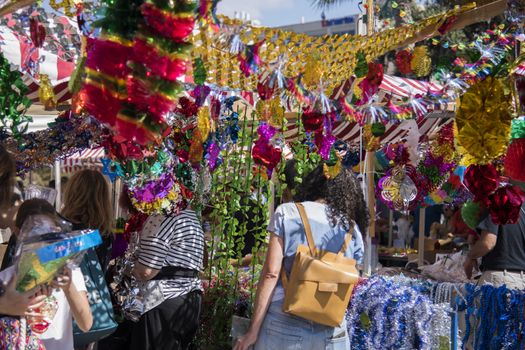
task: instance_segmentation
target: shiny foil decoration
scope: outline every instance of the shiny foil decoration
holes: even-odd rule
[[[305,65],[303,74],[302,81],[306,86],[310,87],[314,87],[318,85],[324,74],[323,68],[320,57],[316,54],[311,54],[308,58]]]
[[[498,80],[489,76],[488,78],[470,87],[460,100],[460,105],[456,115],[457,137],[459,145],[469,154],[466,156],[471,164],[486,164],[503,155],[510,135],[511,121],[509,98],[505,93],[503,84]]]
[[[380,179],[378,186],[382,200],[393,209],[401,211],[406,211],[417,197],[418,191],[417,186],[410,176],[408,176],[405,166],[396,166],[390,170],[391,173]]]
[[[414,73],[417,77],[421,77],[428,76],[430,73],[432,62],[428,52],[428,48],[425,46],[416,46],[413,51],[411,63],[411,68]]]
[[[505,174],[511,178],[520,181],[525,182],[525,138],[521,138],[513,140],[509,146],[505,157],[504,164]]]
[[[501,187],[489,197],[489,211],[491,218],[494,223],[499,225],[514,224],[518,222],[520,215],[520,210],[523,204],[525,198],[525,194],[518,186],[510,186]]]
[[[500,182],[498,173],[495,167],[491,163],[486,165],[471,165],[466,169],[463,182],[465,186],[474,196],[476,201],[484,201],[493,192],[498,188]]]
[[[50,80],[48,75],[45,74],[41,74],[40,77],[38,93],[40,103],[42,103],[47,111],[55,110],[57,106],[57,98],[54,92],[53,87]]]
[[[396,53],[395,58],[396,65],[400,73],[406,75],[412,73],[412,68],[411,64],[412,58],[412,53],[408,49],[406,50],[402,50]]]
[[[256,109],[259,120],[268,122],[271,126],[276,127],[281,127],[284,119],[285,108],[281,105],[281,101],[279,97],[275,97],[269,100],[259,100],[256,105]]]

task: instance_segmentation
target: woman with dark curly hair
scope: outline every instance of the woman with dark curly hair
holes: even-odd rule
[[[280,278],[283,265],[286,273],[290,273],[298,246],[307,244],[305,231],[300,214],[295,203],[284,203],[277,208],[267,230],[271,233],[267,255],[258,287],[254,313],[249,330],[236,344],[234,350],[245,350],[254,345],[254,350],[273,349],[349,349],[350,347],[345,321],[338,327],[330,327],[315,323],[283,312],[282,307],[285,293]],[[316,247],[321,250],[338,253],[348,232],[352,232],[352,240],[345,252],[345,256],[355,259],[358,263],[362,263],[363,253],[363,238],[361,233],[366,230],[368,223],[368,213],[359,182],[350,170],[343,169],[333,179],[325,173],[325,166],[321,164],[305,177],[297,190],[296,201],[301,201],[308,218]]]

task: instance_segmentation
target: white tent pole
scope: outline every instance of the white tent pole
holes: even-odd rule
[[[60,207],[62,206],[61,199],[61,175],[60,160],[55,160],[54,167],[55,184],[55,188],[56,192],[57,192],[55,206],[56,204],[56,210],[60,212],[62,208]]]
[[[419,227],[418,248],[418,266],[422,266],[424,265],[424,261],[425,239],[425,209],[424,207],[420,207],[419,212]]]

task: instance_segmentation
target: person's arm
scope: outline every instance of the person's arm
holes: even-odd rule
[[[497,235],[493,233],[487,231],[483,231],[481,236],[479,240],[474,244],[470,250],[464,263],[464,270],[467,277],[469,280],[472,276],[472,272],[475,266],[477,266],[477,259],[482,257],[489,253],[495,246],[497,239]]]
[[[491,232],[483,231],[480,239],[473,245],[468,254],[468,259],[474,260],[482,257],[489,253],[495,247],[497,239],[497,235]]]
[[[256,342],[263,322],[268,309],[276,286],[280,275],[283,258],[283,239],[275,234],[271,234],[268,251],[261,275],[261,278],[258,285],[255,303],[254,312],[249,330],[235,345],[234,350],[246,350]]]
[[[72,312],[74,319],[79,327],[84,333],[91,329],[93,323],[93,319],[86,291],[79,291],[73,280],[71,268],[66,268],[63,275],[58,277],[53,283],[53,286],[61,288],[64,292]],[[83,276],[81,276],[82,280]]]
[[[175,229],[177,222],[172,222],[170,218],[166,217],[150,217],[144,226],[141,235],[140,243],[137,255],[137,260],[130,274],[140,281],[148,281],[152,279],[159,273],[163,266],[169,250],[169,242]]]
[[[154,278],[160,271],[161,270],[151,268],[144,265],[137,261],[132,271],[132,275],[138,280],[143,282],[148,281]]]
[[[41,291],[40,286],[38,289],[23,293],[18,292],[16,289],[16,278],[12,277],[9,283],[5,287],[5,292],[0,297],[0,314],[12,316],[37,316],[37,314],[33,313],[33,309],[36,309],[42,305],[46,297],[45,293]]]

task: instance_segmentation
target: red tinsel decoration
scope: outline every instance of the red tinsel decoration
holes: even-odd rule
[[[130,70],[127,64],[132,56],[132,48],[113,41],[90,38],[88,38],[88,46],[87,52],[86,67],[116,78],[124,78],[129,74]]]
[[[106,90],[103,90],[95,86],[89,84],[85,84],[80,92],[83,94],[84,99],[83,101],[85,110],[91,115],[101,122],[109,125],[110,126],[115,126],[117,115],[121,107],[123,100],[116,98]]]
[[[486,165],[470,165],[466,170],[464,176],[464,184],[467,188],[474,196],[476,201],[480,201],[485,202],[488,196],[498,188],[499,184],[499,176],[495,167],[491,163]]]
[[[395,56],[395,59],[396,65],[401,74],[402,74],[406,75],[411,73],[412,71],[411,65],[412,57],[412,53],[408,50],[402,50],[398,52],[397,52]]]
[[[261,138],[256,141],[254,146],[252,150],[252,156],[255,163],[264,166],[270,173],[277,165],[281,159],[281,150],[275,147],[268,143],[266,139]]]
[[[325,115],[323,113],[315,111],[304,111],[301,117],[305,131],[309,132],[318,131],[322,129],[324,122]]]
[[[177,108],[176,111],[181,114],[188,118],[197,115],[199,107],[199,106],[186,97],[182,97],[179,99],[179,103],[180,107]]]
[[[273,95],[275,90],[275,86],[270,87],[270,84],[259,82],[258,82],[257,86],[257,90],[259,97],[263,100],[269,100]]]
[[[379,88],[382,82],[384,74],[384,68],[382,64],[381,63],[369,62],[368,65],[368,72],[366,78],[371,86]]]
[[[500,188],[489,197],[490,207],[489,205],[489,210],[491,218],[494,223],[499,225],[514,224],[519,220],[520,214],[520,208],[522,207],[525,196],[522,190],[515,186],[506,186]]]
[[[106,135],[102,140],[101,145],[106,149],[109,158],[114,159],[131,159],[140,160],[144,158],[144,154],[139,146],[131,141],[127,140],[121,136],[117,135]]]
[[[511,178],[520,181],[525,182],[525,137],[520,139],[516,139],[512,141],[508,148],[504,162],[505,174]]]
[[[34,46],[38,48],[42,47],[43,44],[45,40],[46,34],[46,30],[43,24],[39,22],[38,18],[32,17],[30,19],[30,34],[31,40]]]
[[[150,3],[146,3],[141,6],[141,11],[148,26],[157,33],[163,36],[171,39],[176,42],[182,42],[190,35],[193,30],[195,20],[193,16],[179,16],[163,11]]]
[[[134,43],[134,61],[145,66],[154,74],[168,81],[175,81],[186,72],[189,62],[187,59],[176,59],[172,60],[167,57],[160,54],[157,49],[149,45],[144,40],[136,39]]]
[[[173,110],[176,105],[177,101],[169,99],[160,94],[158,94],[143,80],[134,78],[133,76],[129,76],[127,82],[128,98],[128,102],[135,105],[136,108],[142,111],[147,112],[158,122],[162,123],[166,122],[164,116],[168,113]]]

